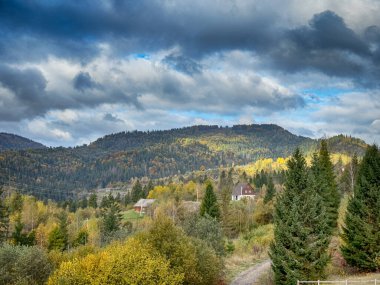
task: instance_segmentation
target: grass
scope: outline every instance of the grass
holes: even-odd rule
[[[140,214],[134,211],[134,209],[133,209],[126,211],[122,212],[123,218],[125,221],[132,220],[141,219],[145,216],[144,215],[140,215]]]

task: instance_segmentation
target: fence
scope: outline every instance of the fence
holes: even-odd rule
[[[371,279],[373,280],[343,280],[327,281],[329,280],[323,281],[318,280],[316,281],[297,281],[297,285],[306,284],[315,284],[319,285],[326,284],[342,284],[346,285],[355,284],[369,284],[380,285],[380,280],[376,279]]]

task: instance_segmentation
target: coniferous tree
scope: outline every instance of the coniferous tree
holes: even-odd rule
[[[94,193],[92,193],[89,197],[88,206],[93,208],[97,208],[97,195]]]
[[[345,224],[342,237],[345,242],[341,249],[344,257],[347,263],[364,271],[375,271],[380,269],[380,184],[380,154],[377,146],[373,145],[368,148],[359,167],[358,175],[353,194],[348,204],[345,220]]]
[[[340,202],[340,196],[337,185],[335,179],[334,168],[327,148],[327,144],[325,140],[322,140],[320,150],[318,156],[316,155],[313,156],[311,170],[313,177],[313,182],[319,195],[322,197],[324,205],[325,205],[329,228],[332,233],[337,226],[338,210]]]
[[[107,196],[103,196],[101,201],[100,208],[105,208],[108,206],[109,200],[108,202],[108,198]]]
[[[219,219],[220,215],[219,207],[218,205],[217,198],[213,190],[213,187],[210,182],[206,187],[206,191],[201,204],[200,208],[200,212],[201,216],[203,216],[207,215],[214,218]]]
[[[63,212],[58,216],[59,220],[59,225],[53,229],[53,231],[49,234],[48,241],[48,249],[50,250],[54,250],[52,249],[63,251],[67,249],[68,243],[68,238],[67,221],[67,217],[66,213]]]
[[[139,180],[138,179],[132,188],[131,193],[132,202],[136,203],[139,199],[143,198],[144,195],[142,186]]]
[[[275,194],[275,189],[272,177],[269,177],[267,187],[266,193],[264,199],[264,204],[266,204],[273,199],[273,198]]]
[[[101,213],[102,217],[103,227],[103,231],[106,235],[111,233],[120,229],[120,225],[122,218],[120,207],[116,200],[112,199],[113,200],[109,200],[107,207],[103,208]]]
[[[130,192],[127,192],[124,197],[124,206],[128,206],[131,202],[132,203],[131,195]]]
[[[328,262],[329,258],[327,251],[330,239],[325,210],[322,199],[310,184],[310,180],[306,162],[298,148],[288,162],[288,170],[286,174],[285,189],[283,193],[277,200],[274,217],[274,240],[270,247],[270,255],[272,262],[272,266],[275,276],[275,281],[277,285],[291,285],[296,284],[297,280],[314,280],[323,277],[324,269]]]
[[[9,220],[9,213],[8,208],[5,204],[5,202],[3,196],[2,197],[3,192],[3,188],[0,187],[0,243],[6,241],[8,236]]]
[[[85,196],[81,199],[80,203],[80,207],[84,209],[85,207],[86,209],[88,205],[88,201],[86,197]]]
[[[18,245],[20,245],[31,246],[35,244],[35,233],[36,232],[32,231],[28,233],[23,232],[24,226],[25,225],[21,222],[21,218],[19,214],[16,220],[15,227],[14,231],[11,236],[11,238],[13,242],[13,244]]]

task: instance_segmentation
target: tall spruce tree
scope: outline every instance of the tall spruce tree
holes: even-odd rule
[[[219,207],[218,205],[217,198],[213,190],[213,187],[211,183],[208,183],[206,187],[206,191],[201,204],[200,208],[200,212],[201,216],[203,216],[207,215],[214,218],[219,219],[220,215]]]
[[[322,140],[320,150],[318,155],[314,155],[312,162],[311,170],[313,178],[313,183],[318,194],[322,197],[324,205],[325,205],[328,222],[330,229],[331,234],[337,226],[338,210],[340,202],[340,196],[337,185],[335,179],[334,168],[327,148],[327,144],[325,140]]]
[[[325,268],[329,260],[329,256],[327,250],[330,239],[328,232],[329,228],[327,224],[325,209],[321,198],[309,182],[310,180],[306,162],[298,148],[288,162],[288,170],[286,174],[285,189],[283,193],[277,200],[274,217],[274,240],[270,247],[270,256],[272,260],[272,266],[275,276],[275,281],[277,285],[291,285],[296,284],[297,280],[306,280],[319,279],[323,277]]]
[[[93,194],[90,194],[88,202],[88,206],[89,206],[93,208],[97,208],[97,195],[95,193],[91,193]]]
[[[275,189],[272,177],[270,176],[268,180],[267,189],[263,200],[264,204],[266,204],[273,199],[273,198],[275,194]]]
[[[133,186],[131,192],[131,194],[132,202],[136,203],[138,200],[144,197],[144,194],[142,186],[139,180],[137,180]]]
[[[120,226],[122,218],[121,210],[119,204],[115,199],[111,199],[106,207],[102,209],[101,213],[103,225],[102,229],[104,234],[107,235],[111,233],[120,229]]]
[[[48,241],[48,249],[50,250],[54,250],[52,249],[63,251],[67,249],[68,243],[68,238],[67,219],[67,215],[64,211],[58,215],[59,223],[59,225],[53,229],[53,231],[49,234]]]
[[[380,270],[380,155],[378,147],[374,145],[368,148],[359,167],[358,175],[355,186],[353,195],[349,201],[346,214],[342,237],[345,242],[341,249],[344,257],[348,264],[359,268],[364,271],[373,271]]]

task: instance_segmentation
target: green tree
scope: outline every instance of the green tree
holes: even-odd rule
[[[120,226],[122,218],[120,207],[118,203],[115,200],[111,199],[113,200],[109,201],[107,207],[103,208],[101,213],[102,219],[102,226],[103,232],[106,236],[107,235],[111,233],[120,229]]]
[[[59,225],[52,230],[48,237],[48,249],[51,250],[58,250],[63,251],[67,249],[68,243],[68,239],[67,220],[67,216],[65,212],[61,212],[58,217],[59,221]]]
[[[80,207],[84,209],[85,207],[86,209],[88,205],[88,201],[86,197],[85,196],[81,199],[80,203]]]
[[[3,195],[3,189],[4,188],[0,187],[0,243],[6,241],[8,237],[9,219],[9,211],[7,205],[6,206],[2,193]]]
[[[143,233],[138,237],[143,243],[151,246],[163,256],[169,260],[171,268],[180,273],[184,274],[184,280],[183,284],[198,284],[202,285],[215,284],[219,281],[221,270],[221,264],[220,260],[213,250],[202,240],[188,237],[180,228],[177,228],[169,218],[165,216],[159,216],[154,222],[152,226],[148,231]]]
[[[124,196],[124,206],[127,206],[132,203],[131,195],[130,192],[127,192]]]
[[[76,238],[73,243],[73,246],[87,245],[85,244],[87,243],[89,234],[87,230],[83,229],[81,230],[80,230]]]
[[[219,207],[218,205],[217,198],[213,190],[213,187],[211,183],[208,183],[206,187],[206,191],[201,204],[200,208],[200,212],[201,216],[203,216],[207,215],[214,218],[219,219],[220,215]]]
[[[144,195],[142,186],[139,180],[137,180],[133,186],[131,192],[131,194],[132,202],[136,203],[139,199],[143,198]]]
[[[90,194],[88,202],[88,206],[93,208],[96,209],[97,207],[97,195],[95,193],[91,193],[93,194]]]
[[[34,285],[44,284],[53,269],[53,267],[48,257],[46,250],[36,246],[27,247],[25,246],[16,246],[5,244],[0,249],[0,284],[15,285],[25,284]]]
[[[270,247],[270,256],[272,260],[272,267],[274,272],[276,285],[295,285],[297,280],[313,280],[322,278],[324,275],[324,270],[329,260],[329,256],[327,250],[330,239],[329,232],[325,210],[322,199],[310,184],[308,170],[306,166],[306,161],[298,148],[288,162],[288,170],[286,174],[285,189],[281,196],[277,200],[274,218],[274,240]]]
[[[214,249],[217,254],[221,256],[224,255],[224,236],[219,222],[214,219],[203,217],[198,216],[200,215],[191,215],[186,218],[182,223],[182,227],[187,235],[203,240],[209,246]]]
[[[313,182],[318,193],[322,198],[325,206],[328,222],[329,227],[331,232],[336,228],[337,224],[338,211],[340,200],[340,196],[335,179],[334,168],[327,148],[327,144],[325,140],[322,140],[320,150],[318,156],[314,155],[312,163],[311,170],[313,177]]]
[[[17,191],[12,194],[10,204],[10,213],[21,212],[23,205],[23,200],[22,195],[18,192]]]
[[[264,199],[264,204],[266,204],[273,199],[274,196],[276,192],[275,189],[272,177],[270,176],[268,181],[266,193]]]
[[[343,229],[343,236],[344,244],[341,249],[344,257],[347,263],[364,271],[375,271],[380,269],[380,175],[380,154],[377,146],[373,145],[368,148],[359,167],[358,176],[353,195],[349,201],[345,221],[345,225]]]
[[[15,227],[14,231],[11,236],[14,245],[20,245],[31,246],[35,244],[35,233],[36,232],[32,231],[28,233],[23,232],[24,226],[25,225],[21,222],[21,218],[19,214],[16,220]]]

